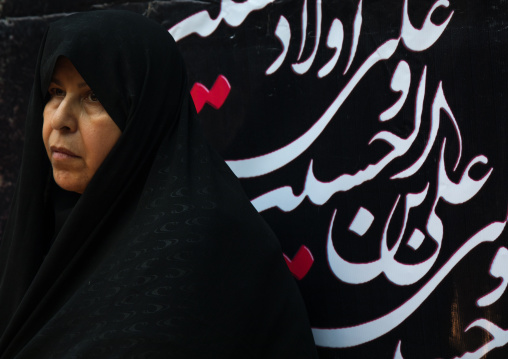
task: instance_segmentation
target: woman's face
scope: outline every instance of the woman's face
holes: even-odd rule
[[[70,61],[64,57],[60,57],[56,64],[49,89],[50,99],[44,108],[43,139],[47,153],[53,168],[53,175],[56,182],[63,189],[80,193],[84,191],[93,176],[120,136],[121,131],[105,110],[92,91]]]

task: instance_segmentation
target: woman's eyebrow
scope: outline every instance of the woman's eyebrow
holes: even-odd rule
[[[51,77],[51,82],[52,82],[59,86],[63,86],[62,82],[58,80],[59,79],[53,77],[52,79]],[[79,87],[77,88],[82,88],[89,87],[86,82],[83,81],[77,85]]]
[[[63,86],[61,82],[57,79],[54,77],[52,77],[51,80],[51,82],[57,84],[59,86]]]

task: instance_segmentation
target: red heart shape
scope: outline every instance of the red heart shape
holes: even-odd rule
[[[289,269],[294,276],[299,280],[301,280],[307,274],[311,267],[314,261],[314,259],[310,251],[306,246],[302,245],[292,260],[288,258],[286,254],[283,254],[287,265],[288,265]]]
[[[216,80],[211,89],[209,90],[203,85],[200,83],[195,83],[192,88],[190,92],[196,108],[198,114],[200,112],[206,103],[210,104],[213,108],[218,109],[222,106],[229,94],[231,87],[228,81],[225,76],[219,75]]]

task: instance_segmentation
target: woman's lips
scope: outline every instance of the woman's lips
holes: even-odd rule
[[[51,146],[50,149],[52,153],[52,158],[55,160],[61,160],[75,158],[79,157],[71,151],[63,147]]]

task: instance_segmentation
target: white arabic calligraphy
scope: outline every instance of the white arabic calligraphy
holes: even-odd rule
[[[502,347],[508,344],[508,330],[504,330],[499,327],[493,323],[485,319],[478,319],[469,325],[465,330],[465,332],[472,328],[476,327],[481,328],[490,334],[493,338],[492,340],[481,347],[473,353],[465,353],[463,356],[454,358],[455,359],[479,359],[484,358],[486,354],[493,350],[493,349]]]
[[[316,30],[315,43],[313,51],[307,60],[303,62],[294,64],[292,65],[292,69],[298,74],[303,74],[307,72],[313,63],[316,56],[319,45],[321,34],[321,27],[322,11],[321,0],[316,0]],[[300,56],[304,45],[305,39],[302,40],[302,46],[300,52]],[[306,21],[306,15],[305,18]]]
[[[494,349],[502,347],[508,344],[508,330],[504,330],[499,327],[493,323],[485,319],[477,319],[467,327],[464,332],[466,332],[472,328],[476,327],[482,329],[488,333],[492,336],[492,340],[488,342],[474,352],[468,352],[461,356],[452,359],[482,359],[490,352]],[[399,341],[394,355],[393,359],[404,359],[401,352],[401,341]]]
[[[508,285],[508,251],[505,247],[501,247],[496,254],[491,266],[490,272],[492,276],[497,278],[501,278],[502,280],[501,284],[495,290],[481,298],[477,301],[477,305],[481,307],[487,306],[492,304],[498,300],[504,293]]]
[[[379,120],[383,122],[387,121],[395,117],[399,112],[402,108],[406,100],[409,93],[410,84],[411,78],[411,72],[408,64],[404,61],[400,61],[392,77],[390,88],[395,92],[401,92],[400,98],[389,108],[379,115]],[[421,105],[421,98],[419,103]],[[420,113],[420,118],[421,116],[421,111]]]
[[[377,319],[351,327],[327,329],[323,328],[312,328],[313,333],[316,345],[324,347],[337,348],[353,347],[373,340],[387,333],[399,325],[409,317],[429,296],[441,282],[462,259],[475,248],[482,243],[495,241],[501,234],[507,224],[506,220],[502,222],[493,222],[485,227],[465,242],[456,252],[437,272],[416,294],[399,307],[386,315]],[[328,240],[330,241],[332,227],[329,228]]]
[[[283,51],[270,67],[266,70],[265,74],[269,75],[275,72],[282,64],[287,54],[289,48],[289,44],[291,37],[290,25],[285,17],[281,16],[277,25],[276,29],[275,34],[280,41],[283,47]]]
[[[327,39],[327,47],[331,49],[335,49],[335,52],[331,59],[318,71],[318,77],[322,78],[328,75],[332,71],[336,64],[339,59],[341,53],[344,36],[344,31],[342,22],[338,19],[334,19],[330,28]]]
[[[394,259],[396,253],[402,241],[406,227],[410,209],[418,206],[424,201],[429,187],[428,183],[426,187],[422,192],[415,194],[408,194],[406,197],[406,204],[403,227],[395,245],[390,249],[388,249],[387,240],[387,234],[391,219],[401,196],[398,196],[392,209],[383,231],[381,243],[381,254],[379,259],[373,262],[367,263],[351,263],[343,259],[337,252],[333,244],[331,235],[328,236],[327,248],[328,260],[331,269],[333,273],[338,279],[351,284],[358,284],[365,283],[372,280],[383,272],[389,280],[398,285],[407,285],[415,283],[425,275],[427,268],[423,269],[418,268],[427,262],[416,265],[405,265],[398,262]],[[330,234],[333,227],[333,222],[335,218],[335,212],[330,229]]]
[[[307,17],[308,19],[307,10],[307,0],[304,0],[303,5],[302,13],[302,17],[301,24],[302,22],[301,35],[301,41],[299,53],[297,59],[299,61],[303,53],[305,47],[307,31]]]
[[[489,160],[481,154],[470,160],[457,183],[450,180],[446,172],[445,157],[446,137],[441,146],[437,178],[437,191],[427,220],[426,235],[416,227],[405,245],[416,251],[427,237],[436,244],[436,249],[430,257],[416,264],[405,264],[396,260],[395,256],[404,240],[411,209],[419,206],[426,200],[429,193],[429,181],[420,192],[397,196],[386,221],[381,237],[379,259],[368,263],[352,263],[341,257],[334,246],[332,232],[337,210],[333,213],[327,236],[327,260],[332,273],[340,281],[357,285],[369,282],[382,274],[395,285],[406,286],[415,284],[431,271],[440,253],[444,233],[442,220],[436,213],[436,208],[441,199],[449,204],[456,205],[469,201],[482,189],[492,172],[492,167],[477,181],[468,175],[472,167],[478,163],[487,164]],[[408,16],[408,0],[404,0],[400,36],[384,42],[362,63],[323,114],[306,132],[285,146],[261,156],[226,162],[239,178],[263,176],[283,167],[303,154],[320,136],[358,84],[375,65],[391,58],[401,44],[410,51],[420,52],[429,48],[439,40],[452,18],[453,10],[441,24],[435,24],[430,20],[436,8],[449,6],[448,0],[437,0],[428,12],[420,29],[414,27]],[[369,164],[354,174],[342,174],[330,182],[323,182],[315,178],[312,159],[308,168],[302,193],[296,196],[291,186],[283,186],[264,193],[251,201],[259,213],[276,207],[285,212],[293,211],[307,198],[316,205],[323,205],[336,193],[348,191],[374,178],[394,160],[408,153],[420,132],[428,68],[424,66],[417,90],[413,129],[407,138],[400,137],[391,132],[382,131],[374,135],[368,145],[379,139],[389,144],[393,149],[377,162]],[[312,328],[317,346],[335,348],[342,348],[360,345],[380,337],[398,326],[414,313],[461,260],[480,244],[497,240],[506,226],[507,220],[489,224],[468,239],[434,275],[408,300],[390,313],[368,322],[345,328]],[[251,12],[265,7],[274,0],[250,0],[240,3],[229,0],[222,0],[220,14],[213,20],[207,11],[201,11],[181,21],[169,30],[177,42],[193,33],[203,37],[211,35],[223,21],[231,27],[239,26]],[[429,135],[422,153],[410,166],[391,176],[391,180],[407,178],[416,174],[427,160],[436,141],[440,125],[441,109],[446,114],[453,126],[458,140],[458,152],[453,171],[457,170],[462,156],[462,138],[458,124],[444,94],[443,83],[439,82],[432,103]],[[308,72],[314,63],[321,40],[322,16],[322,1],[315,0],[316,10],[314,43],[311,54],[304,61],[300,61],[307,41],[307,0],[303,0],[301,23],[302,33],[298,57],[291,67],[298,76]],[[389,121],[399,114],[407,100],[411,85],[411,69],[406,61],[401,60],[394,71],[390,84],[391,91],[400,93],[400,97],[378,117],[381,122]],[[505,292],[508,286],[508,249],[501,247],[494,258],[490,270],[491,275],[501,279],[500,286],[476,301],[479,307],[487,306],[497,301]],[[484,318],[473,322],[467,329],[479,327],[490,333],[493,339],[473,353],[467,353],[453,359],[478,359],[495,348],[508,344],[508,333]],[[335,18],[329,29],[326,46],[335,50],[333,56],[317,72],[318,78],[323,78],[333,71],[340,57],[344,38],[343,22]],[[291,28],[287,19],[281,15],[274,31],[282,46],[281,52],[264,74],[272,75],[284,64],[291,42]],[[343,72],[344,76],[353,64],[361,33],[363,1],[359,0],[353,26],[352,41],[348,61]],[[351,231],[362,237],[374,221],[374,215],[361,206],[349,227]],[[393,248],[388,248],[388,232],[399,201],[405,204],[402,227]],[[403,359],[400,340],[393,359]]]
[[[235,27],[241,25],[248,15],[253,11],[262,9],[275,0],[252,0],[239,3],[229,0],[221,0],[221,10],[216,19],[211,19],[210,14],[205,10],[197,13],[181,21],[168,30],[176,42],[192,34],[197,34],[202,37],[206,37],[212,34],[223,20],[230,26]]]
[[[410,209],[422,204],[428,192],[429,183],[422,192],[406,195],[406,205],[403,225],[396,243],[392,248],[388,250],[387,239],[387,234],[391,219],[400,197],[396,200],[385,226],[382,237],[380,258],[376,261],[368,263],[351,263],[341,258],[334,248],[331,235],[335,212],[330,227],[327,246],[328,259],[331,270],[338,279],[351,284],[361,284],[372,280],[382,273],[396,285],[408,285],[416,283],[432,268],[439,254],[443,237],[441,220],[434,211],[440,198],[452,204],[464,203],[473,197],[482,187],[491,174],[492,169],[478,181],[472,180],[468,174],[472,166],[479,162],[487,163],[483,156],[478,156],[469,163],[459,183],[456,184],[450,181],[445,171],[444,158],[445,140],[441,152],[438,179],[438,188],[435,201],[427,222],[427,231],[437,244],[437,248],[430,258],[420,263],[412,265],[407,265],[397,262],[394,257],[402,241],[405,231]]]
[[[417,94],[417,102],[414,120],[414,128],[412,133],[405,139],[397,136],[390,132],[383,131],[375,135],[370,141],[371,143],[377,140],[382,140],[388,143],[392,146],[393,150],[375,164],[370,164],[364,169],[352,175],[348,174],[344,174],[330,182],[320,182],[314,175],[311,161],[306,177],[304,190],[299,196],[295,196],[291,187],[287,186],[275,189],[252,200],[252,203],[259,213],[274,207],[279,208],[284,211],[291,211],[298,207],[303,201],[307,197],[315,204],[321,205],[327,202],[335,193],[347,191],[366,182],[374,178],[389,164],[395,159],[404,155],[409,150],[416,139],[420,130],[422,109],[423,105],[426,83],[426,68],[424,68],[420,81]],[[439,122],[439,111],[437,113],[437,118],[433,117],[432,122]],[[433,116],[436,115],[433,111]]]
[[[358,5],[357,12],[355,16],[353,31],[353,38],[352,47],[347,65],[343,73],[344,74],[346,74],[350,67],[352,63],[355,56],[359,40],[360,32],[363,18],[362,17],[362,5],[363,1],[361,0],[360,0]]]
[[[451,19],[453,11],[442,24],[438,25],[433,24],[430,19],[435,9],[441,6],[448,7],[449,2],[444,0],[437,1],[429,12],[423,25],[420,30],[413,27],[407,15],[407,0],[405,0],[405,12],[402,23],[400,38],[388,40],[376,49],[363,63],[337,97],[314,125],[297,139],[285,146],[270,153],[247,159],[226,161],[238,178],[245,178],[261,176],[274,171],[286,165],[298,157],[309,148],[312,143],[316,140],[363,77],[378,62],[389,59],[394,53],[401,39],[407,48],[413,51],[420,51],[431,46],[443,32]]]

